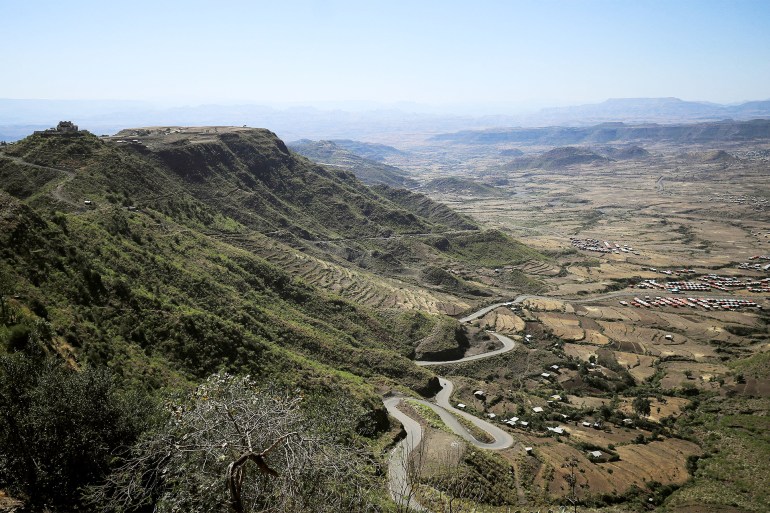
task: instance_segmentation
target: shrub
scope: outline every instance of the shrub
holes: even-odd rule
[[[104,477],[108,471],[114,452],[125,443],[131,443],[141,432],[150,410],[149,401],[121,393],[109,373],[104,370],[91,368],[78,372],[51,358],[39,360],[19,353],[0,357],[0,482],[12,493],[27,500],[34,509],[43,505],[70,509],[78,506],[80,488]]]

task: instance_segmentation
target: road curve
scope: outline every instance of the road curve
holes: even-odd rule
[[[439,376],[440,389],[433,402],[417,399],[412,399],[430,408],[437,413],[444,423],[458,435],[477,447],[492,450],[500,450],[513,446],[514,440],[511,435],[498,427],[468,413],[454,408],[449,401],[454,388],[453,382]],[[407,465],[409,453],[422,441],[422,430],[420,424],[400,411],[397,406],[401,402],[401,397],[391,397],[383,401],[388,413],[401,422],[407,435],[391,452],[388,465],[390,494],[396,503],[402,505],[407,499],[410,508],[419,511],[427,511],[414,499],[408,478]],[[512,302],[498,303],[488,306],[461,319],[460,322],[466,323],[481,317],[498,307],[521,303],[528,299],[540,299],[559,300],[567,302],[583,303],[627,296],[633,296],[636,292],[622,291],[614,291],[587,298],[575,299],[550,297],[533,295],[519,295]],[[453,364],[489,358],[515,349],[515,343],[512,339],[494,332],[489,332],[503,342],[503,348],[493,351],[456,360],[436,362],[422,361],[414,362],[420,366],[429,366]],[[484,444],[473,437],[455,416],[463,417],[480,429],[490,434],[496,441]]]
[[[514,442],[513,437],[498,427],[468,413],[454,408],[449,401],[455,385],[447,379],[439,377],[441,389],[435,398],[435,403],[418,399],[413,400],[430,408],[437,413],[444,423],[459,436],[476,447],[492,450],[500,450],[512,446]],[[401,506],[408,505],[412,510],[427,511],[414,499],[407,469],[409,453],[422,441],[422,429],[419,423],[399,410],[400,397],[393,397],[382,400],[390,415],[397,419],[403,426],[407,436],[390,452],[388,464],[388,485],[392,499]],[[515,342],[507,336],[489,332],[503,342],[503,347],[497,350],[456,360],[439,362],[414,362],[418,365],[425,366],[459,363],[487,358],[510,351],[515,348]],[[460,422],[456,416],[462,417],[494,438],[494,443],[485,443],[477,440]],[[479,316],[501,305],[494,305],[486,308]]]
[[[503,343],[503,347],[500,349],[455,360],[445,361],[415,361],[414,363],[419,366],[431,366],[461,363],[478,360],[502,354],[512,350],[515,346],[515,342],[508,337],[494,332],[489,333],[494,336]]]
[[[389,456],[388,467],[388,485],[392,499],[399,505],[407,505],[411,509],[418,511],[426,511],[414,498],[412,490],[408,477],[408,455],[422,441],[422,430],[419,423],[399,410],[397,406],[401,399],[400,397],[393,397],[383,400],[384,404],[389,414],[401,422],[406,433],[406,437],[398,443]]]
[[[452,382],[444,378],[439,378],[442,388],[435,398],[436,404],[431,406],[440,416],[444,422],[460,436],[467,440],[477,447],[492,450],[501,450],[512,446],[514,442],[513,436],[496,426],[475,416],[461,410],[457,409],[450,404],[450,400],[454,387]],[[477,440],[462,426],[452,414],[463,417],[472,423],[477,427],[491,435],[496,440],[491,443],[484,443]]]

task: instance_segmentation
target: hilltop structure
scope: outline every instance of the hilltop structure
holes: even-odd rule
[[[53,135],[76,134],[80,131],[77,125],[70,121],[60,121],[55,128],[50,128],[43,131],[35,131],[34,133],[37,135]]]

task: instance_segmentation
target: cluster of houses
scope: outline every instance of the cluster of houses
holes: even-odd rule
[[[541,435],[562,436],[570,436],[572,429],[561,423],[573,422],[569,414],[559,413],[559,418],[551,417],[551,423],[557,425],[545,426]],[[517,416],[505,417],[498,417],[495,413],[489,412],[485,417],[512,428],[527,430],[531,430],[531,422]],[[581,420],[573,420],[576,428],[604,430],[605,426],[602,419],[585,419]],[[605,462],[613,456],[598,450],[587,451],[588,459],[595,462]],[[547,407],[539,406],[533,406],[531,410],[530,416],[545,415]],[[547,402],[549,407],[564,400],[561,395],[555,394],[550,396]],[[473,394],[475,398],[482,401],[486,401],[486,393],[482,390],[475,390]],[[634,427],[634,420],[630,418],[623,418],[622,426],[630,428]],[[466,409],[467,405],[459,402],[456,407],[462,410]],[[554,365],[549,367],[549,370],[558,372],[560,366]],[[533,452],[533,447],[525,447],[525,451],[529,454]]]
[[[597,239],[593,239],[589,238],[585,239],[570,237],[571,244],[575,247],[582,250],[603,253],[633,253],[637,255],[640,253],[634,251],[633,247],[631,247],[625,244],[622,245],[616,242],[608,241],[601,241]]]
[[[711,287],[724,291],[740,289],[747,289],[751,291],[763,292],[767,290],[770,285],[770,278],[760,279],[762,280],[742,279],[734,277],[727,277],[714,274],[710,274],[699,278],[702,280],[710,284]],[[768,264],[768,268],[770,268],[770,264]]]
[[[683,275],[695,274],[696,272],[694,269],[682,268],[672,270],[664,269],[658,269],[654,267],[641,267],[641,270],[647,270],[670,276],[674,275],[678,276]]]
[[[770,149],[760,149],[758,150],[750,150],[742,152],[735,152],[734,155],[740,159],[751,160],[766,161],[764,162],[770,161]]]
[[[757,196],[745,195],[733,195],[717,193],[713,195],[709,198],[709,201],[716,202],[720,202],[751,206],[756,210],[766,210],[770,204],[767,198]]]
[[[756,260],[766,261],[770,260],[770,256],[766,255],[756,255],[749,258],[750,262],[743,262],[738,265],[738,269],[761,271],[770,271],[770,263],[758,262]]]
[[[690,297],[686,298],[676,297],[663,297],[657,296],[653,299],[646,295],[645,298],[634,297],[633,301],[629,302],[620,300],[620,304],[624,306],[643,307],[647,308],[654,307],[686,307],[695,308],[700,307],[706,310],[736,310],[746,308],[750,308],[763,309],[760,305],[755,302],[750,300],[730,298]]]
[[[646,279],[635,286],[640,289],[655,289],[666,290],[672,293],[681,293],[685,291],[697,291],[706,292],[715,289],[724,291],[741,290],[748,290],[754,292],[770,292],[770,278],[766,278],[758,280],[740,278],[729,276],[723,276],[715,274],[708,274],[698,278],[698,281],[684,281],[660,282],[654,279]]]
[[[673,293],[677,293],[681,291],[709,291],[712,289],[708,284],[696,282],[684,282],[680,281],[672,282],[660,283],[653,279],[647,279],[637,284],[635,288],[644,289],[656,289],[667,290]]]

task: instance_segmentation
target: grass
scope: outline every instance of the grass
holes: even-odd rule
[[[425,420],[429,427],[449,433],[453,433],[453,431],[448,427],[434,410],[425,405],[413,400],[407,400],[407,402],[417,413],[421,417]]]
[[[694,430],[701,437],[706,453],[696,464],[693,480],[674,493],[666,504],[672,507],[680,504],[695,503],[706,506],[732,506],[748,511],[766,511],[766,507],[770,500],[770,489],[766,486],[770,481],[770,469],[767,464],[767,456],[770,452],[770,419],[765,416],[700,414],[696,420],[699,424]]]
[[[460,424],[478,441],[484,443],[491,443],[495,441],[495,439],[485,431],[477,426],[469,420],[464,417],[460,415],[453,414]]]
[[[497,230],[491,230],[477,233],[450,235],[443,237],[437,237],[427,242],[447,255],[462,261],[485,267],[502,267],[506,265],[515,265],[531,260],[549,260],[544,255],[526,246]]]

